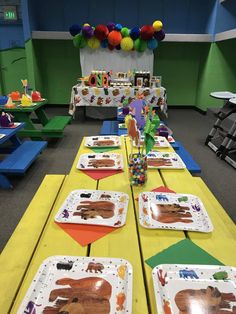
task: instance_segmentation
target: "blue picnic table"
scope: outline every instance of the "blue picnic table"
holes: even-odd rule
[[[12,174],[16,175],[20,175],[24,174],[33,162],[42,151],[47,145],[47,141],[22,141],[17,137],[17,132],[25,127],[25,123],[19,123],[13,128],[0,128],[0,153],[3,154],[3,160],[0,161],[0,187],[5,188],[12,188],[12,185],[8,177],[8,175]],[[9,141],[11,143],[10,147],[2,145]]]

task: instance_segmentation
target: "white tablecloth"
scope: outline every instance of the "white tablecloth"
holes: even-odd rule
[[[144,94],[144,97],[147,102],[160,107],[161,111],[167,115],[167,103],[166,105],[167,97],[166,90],[164,87],[152,88],[145,88],[123,87],[110,87],[106,88],[88,87],[84,87],[77,85],[72,87],[70,106],[69,110],[69,114],[74,115],[77,106],[108,107],[120,107],[125,100],[128,100],[129,103],[136,98],[137,94]]]

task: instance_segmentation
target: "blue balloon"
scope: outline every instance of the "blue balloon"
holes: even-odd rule
[[[120,31],[121,31],[122,27],[123,28],[121,24],[119,24],[119,23],[115,25],[115,30]]]
[[[108,40],[106,39],[102,41],[101,42],[101,47],[103,48],[107,48],[108,46]]]
[[[157,48],[158,46],[158,42],[155,38],[151,38],[153,39],[148,40],[147,45],[149,49],[153,50]]]
[[[134,40],[138,38],[140,34],[140,31],[139,27],[135,27],[131,29],[130,33],[130,37]]]
[[[76,35],[80,33],[81,29],[81,28],[78,24],[74,24],[70,26],[69,30],[70,34],[74,37]]]

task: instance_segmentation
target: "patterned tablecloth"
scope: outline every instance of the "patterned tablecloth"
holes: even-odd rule
[[[107,107],[120,107],[125,100],[128,100],[129,104],[137,95],[143,93],[146,100],[155,106],[160,106],[161,111],[163,111],[167,116],[167,103],[166,105],[167,97],[166,90],[164,87],[154,88],[145,88],[123,87],[114,87],[102,88],[82,86],[75,85],[72,89],[71,96],[70,106],[69,110],[69,114],[74,115],[77,106],[84,106]]]

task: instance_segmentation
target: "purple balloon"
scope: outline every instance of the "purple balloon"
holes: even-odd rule
[[[85,38],[91,38],[93,36],[94,32],[93,28],[90,26],[84,26],[82,29],[82,34],[83,34]]]
[[[115,29],[115,26],[116,24],[112,22],[109,22],[107,25],[107,27],[109,31],[110,32]]]
[[[165,37],[165,33],[164,30],[161,30],[157,32],[154,32],[154,36],[158,41],[162,41]]]

